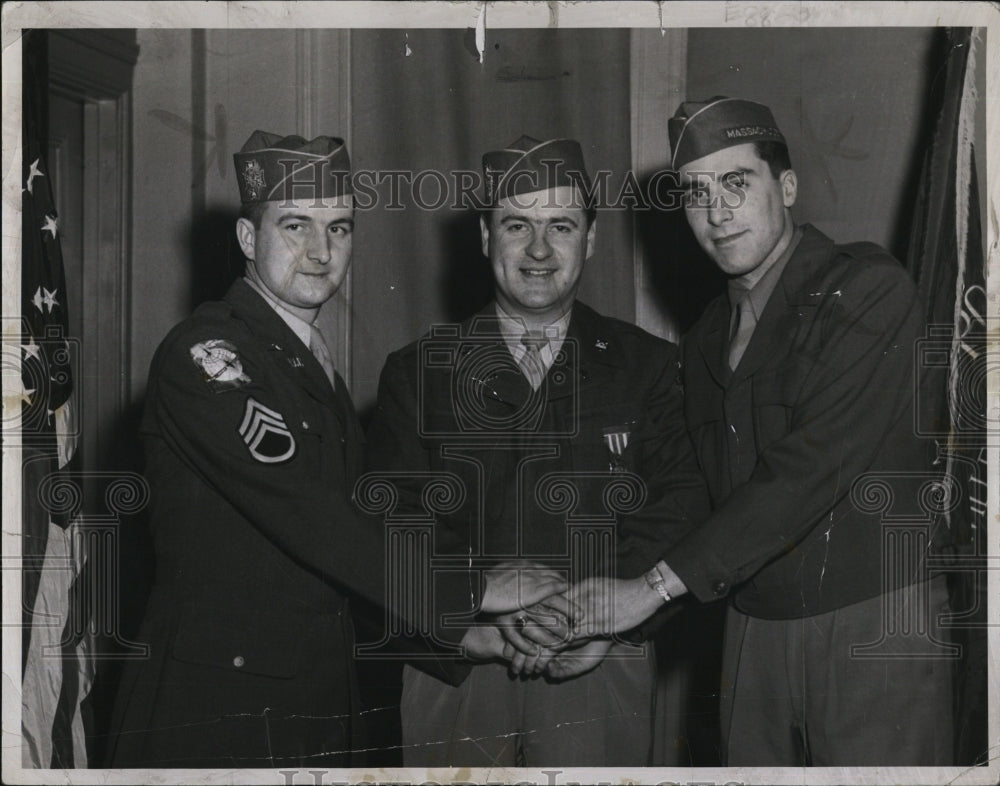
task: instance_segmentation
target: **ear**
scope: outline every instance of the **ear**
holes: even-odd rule
[[[489,243],[490,233],[487,215],[480,215],[481,246],[482,254],[489,259]]]
[[[793,206],[796,200],[797,194],[797,178],[794,170],[789,169],[783,172],[780,177],[784,207],[789,208]]]
[[[587,232],[587,246],[585,259],[588,259],[592,256],[595,249],[595,243],[597,219],[596,216],[594,220],[590,225]]]
[[[244,255],[248,260],[254,260],[255,256],[255,239],[256,231],[253,224],[249,219],[241,217],[237,220],[236,229],[236,234],[239,244]]]

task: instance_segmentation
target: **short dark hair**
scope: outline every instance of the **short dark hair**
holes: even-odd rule
[[[785,171],[792,169],[788,148],[785,143],[776,141],[755,141],[754,145],[758,156],[767,163],[772,176],[777,179]]]
[[[242,205],[240,211],[240,217],[249,220],[253,225],[256,231],[260,229],[265,211],[268,203],[266,202],[247,203]]]

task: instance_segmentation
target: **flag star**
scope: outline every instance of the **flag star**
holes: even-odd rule
[[[43,303],[48,309],[48,313],[52,313],[53,307],[60,305],[58,301],[55,299],[58,289],[51,291],[43,288],[44,292]]]
[[[44,173],[37,167],[41,159],[36,159],[31,165],[26,185],[26,189],[30,194],[33,193],[33,179],[36,177],[45,177]]]
[[[23,385],[22,381],[18,386],[19,389],[15,389],[13,396],[21,402],[25,403],[29,406],[31,406],[31,395],[35,393],[37,389],[26,389]]]
[[[32,302],[39,311],[43,311],[43,306],[42,287],[39,286],[35,294],[32,299]]]
[[[46,219],[42,227],[42,231],[47,231],[51,232],[52,238],[55,238],[58,229],[57,224],[56,217],[52,215],[46,215]]]
[[[25,353],[25,357],[38,358],[40,350],[40,347],[34,342],[33,337],[30,337],[28,344],[21,346]]]

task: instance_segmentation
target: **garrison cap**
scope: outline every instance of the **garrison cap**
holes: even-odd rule
[[[521,194],[551,189],[561,186],[579,185],[590,192],[590,179],[585,166],[582,149],[578,141],[570,139],[556,139],[541,141],[529,136],[522,136],[506,148],[484,154],[482,158],[487,202],[494,206],[502,199]]]
[[[689,162],[726,148],[746,143],[761,141],[773,141],[785,144],[785,139],[779,129],[769,108],[753,101],[722,96],[716,96],[704,101],[691,101],[683,102],[668,123],[668,128],[672,153],[671,166],[676,170]]]
[[[236,170],[241,202],[247,204],[274,201],[300,200],[314,202],[333,197],[353,193],[348,152],[343,139],[329,136],[319,136],[309,142],[297,135],[284,136],[257,130],[249,138],[240,151],[233,156]]]

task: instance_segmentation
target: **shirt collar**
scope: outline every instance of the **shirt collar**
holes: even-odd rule
[[[248,277],[243,277],[247,284],[258,293],[297,336],[307,348],[311,348],[311,324],[284,308],[279,301]]]
[[[497,301],[495,307],[500,331],[512,354],[517,360],[526,350],[521,340],[526,330],[524,319],[508,314]],[[556,321],[545,326],[544,333],[549,339],[549,343],[543,350],[543,354],[552,356],[560,349],[567,333],[572,313],[571,308]]]

